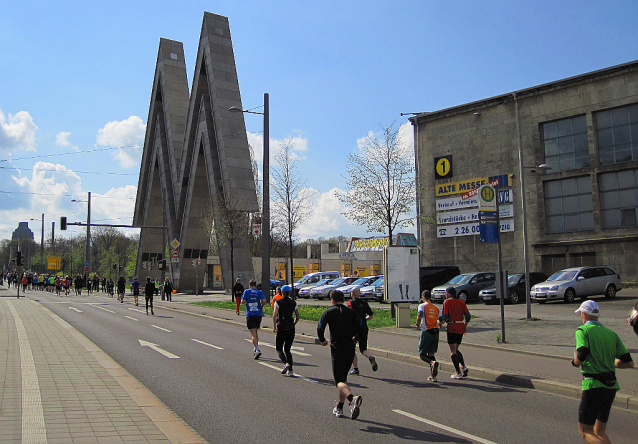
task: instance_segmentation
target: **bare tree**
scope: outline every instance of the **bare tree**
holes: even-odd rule
[[[414,158],[408,147],[403,144],[400,139],[399,129],[392,124],[388,128],[381,126],[384,137],[380,140],[371,134],[366,137],[358,154],[349,154],[347,164],[347,193],[337,193],[338,199],[351,208],[351,211],[343,212],[344,216],[359,226],[366,226],[368,232],[388,233],[391,244],[395,229],[414,225],[413,218],[408,216],[413,210],[415,202]]]
[[[273,211],[271,216],[274,223],[274,231],[284,233],[288,241],[290,264],[290,282],[294,287],[294,267],[293,263],[295,230],[308,219],[311,213],[311,199],[316,190],[306,188],[306,181],[301,175],[298,168],[298,158],[293,151],[294,147],[291,138],[287,143],[283,144],[280,151],[276,154],[275,159],[277,166],[273,171],[273,180],[271,184],[273,189]]]

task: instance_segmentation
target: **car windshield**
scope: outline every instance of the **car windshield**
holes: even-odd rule
[[[347,280],[344,278],[339,278],[337,279],[336,279],[329,284],[333,285],[341,285]]]
[[[381,277],[374,281],[371,285],[378,286],[383,285],[384,281],[384,277]]]
[[[469,282],[472,278],[475,275],[469,274],[462,275],[464,274],[456,276],[450,280],[447,284],[465,284]]]
[[[513,274],[515,275],[510,275],[508,278],[508,285],[512,286],[518,284],[519,280],[520,280],[522,275],[520,274]]]
[[[306,283],[309,279],[310,277],[308,276],[306,276],[302,278],[296,283],[298,284],[302,284]]]
[[[327,284],[332,280],[329,279],[323,279],[317,282],[317,286],[319,286]]]
[[[563,270],[555,273],[546,280],[550,281],[568,281],[573,280],[577,273],[577,270]]]
[[[370,278],[365,277],[364,278],[360,278],[351,283],[353,285],[361,285],[365,284],[365,282]]]

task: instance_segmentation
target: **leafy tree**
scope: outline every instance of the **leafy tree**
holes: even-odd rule
[[[347,164],[347,193],[337,193],[337,198],[351,208],[342,214],[358,226],[366,226],[368,232],[387,233],[391,243],[395,229],[414,225],[413,218],[407,216],[412,212],[415,202],[414,156],[407,147],[401,143],[399,131],[392,123],[388,128],[381,126],[383,135],[382,140],[370,134],[365,138],[358,154],[349,154]]]

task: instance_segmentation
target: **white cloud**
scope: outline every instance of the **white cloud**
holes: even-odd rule
[[[118,148],[113,155],[118,161],[121,167],[126,168],[131,168],[139,165],[142,151],[146,127],[141,118],[137,116],[131,116],[125,120],[108,122],[102,129],[99,129],[96,137],[97,145]]]
[[[399,146],[403,148],[406,156],[414,157],[414,131],[411,123],[408,122],[401,125],[398,129],[397,141]],[[366,146],[366,141],[372,138],[376,138],[381,142],[383,139],[383,133],[379,131],[376,134],[374,131],[370,130],[367,135],[357,139],[357,147],[360,153],[363,152]]]
[[[0,152],[14,153],[19,150],[32,151],[36,151],[36,140],[35,136],[38,129],[29,113],[25,111],[21,111],[13,115],[8,113],[8,120],[0,109]]]
[[[71,146],[71,144],[68,139],[71,134],[71,132],[60,132],[56,135],[56,139],[55,143],[56,145],[65,147],[67,146]]]
[[[22,188],[24,192],[32,193],[34,194],[25,200],[32,209],[37,209],[41,212],[57,212],[63,198],[70,200],[69,195],[75,195],[81,192],[81,179],[76,173],[68,169],[63,165],[39,161],[34,164],[31,177],[22,176],[19,172],[17,176],[12,175],[12,178],[18,186]]]
[[[365,227],[356,227],[345,218],[341,213],[347,209],[345,205],[336,197],[336,192],[344,192],[336,187],[324,193],[316,193],[312,214],[306,223],[299,227],[297,233],[300,239],[340,236],[340,235],[347,236],[364,235],[365,231]]]
[[[123,187],[113,188],[102,194],[92,194],[92,209],[92,220],[101,221],[98,223],[131,225],[132,221],[137,191],[137,186],[128,185]]]
[[[290,143],[293,146],[292,153],[294,159],[301,160],[306,158],[300,154],[307,152],[308,148],[308,139],[301,136],[298,130],[297,134],[287,138],[279,139],[275,139],[271,138],[269,146],[270,162],[271,166],[274,165],[274,159],[281,150],[283,145]],[[249,145],[253,148],[254,155],[260,169],[260,172],[263,165],[263,134],[247,132],[247,137]]]

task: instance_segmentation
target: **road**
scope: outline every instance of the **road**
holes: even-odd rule
[[[479,380],[451,381],[448,374],[440,373],[439,384],[426,383],[424,367],[381,359],[378,373],[351,378],[353,392],[364,397],[359,420],[337,419],[330,414],[337,395],[331,377],[329,349],[310,343],[297,342],[294,356],[296,379],[280,376],[281,365],[273,347],[274,335],[265,329],[261,330],[263,357],[253,361],[249,335],[238,316],[238,323],[204,318],[156,308],[154,316],[147,316],[142,305],[136,307],[129,301],[123,304],[103,295],[59,297],[51,294],[29,292],[29,296],[37,300],[75,327],[138,379],[209,442],[314,442],[343,440],[374,443],[413,441],[466,443],[475,442],[519,443],[546,442],[579,443],[576,420],[577,400]],[[614,409],[609,429],[614,443],[635,443],[634,428],[622,424],[635,424],[635,413]],[[515,359],[525,359],[524,355],[516,355]],[[265,319],[264,324],[270,326],[270,319]]]

